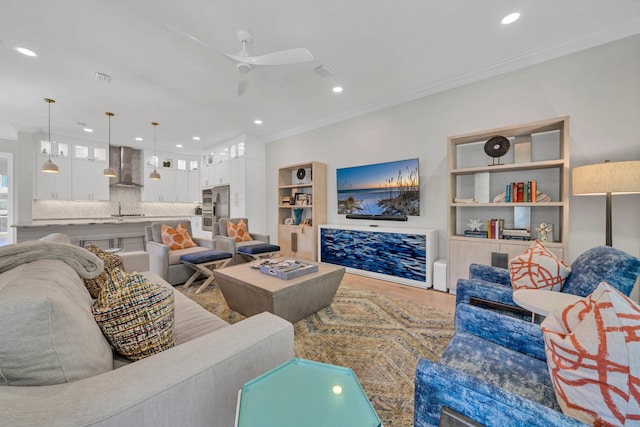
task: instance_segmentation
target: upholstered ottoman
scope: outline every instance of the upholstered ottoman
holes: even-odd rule
[[[196,279],[202,275],[207,278],[195,293],[199,293],[208,287],[215,279],[213,272],[213,269],[225,267],[232,259],[232,253],[216,250],[207,250],[209,251],[204,251],[186,254],[180,257],[181,262],[182,262],[195,270],[194,274],[184,283],[183,288],[185,289],[189,287]]]
[[[280,249],[280,246],[271,244],[263,243],[257,243],[257,244],[242,246],[237,249],[237,252],[247,258],[255,260],[260,259],[266,258],[270,258],[279,253]]]

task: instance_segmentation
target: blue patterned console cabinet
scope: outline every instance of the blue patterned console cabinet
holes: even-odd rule
[[[319,261],[345,267],[347,272],[422,288],[432,288],[433,264],[438,257],[438,230],[395,227],[383,227],[336,225],[320,225],[318,244]]]

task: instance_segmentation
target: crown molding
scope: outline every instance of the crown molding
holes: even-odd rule
[[[418,99],[517,70],[592,48],[635,35],[640,33],[640,18],[629,24],[597,32],[588,36],[567,41],[549,48],[527,51],[486,65],[477,69],[428,86],[361,107],[353,109],[337,114],[300,126],[272,134],[263,140],[267,143],[277,141],[344,121],[387,108],[406,103]]]

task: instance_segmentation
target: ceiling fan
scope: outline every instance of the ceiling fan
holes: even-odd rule
[[[248,83],[248,73],[255,67],[290,65],[309,61],[313,60],[313,56],[309,50],[305,48],[295,48],[276,51],[261,55],[251,56],[247,50],[247,44],[253,40],[253,36],[247,31],[243,30],[237,31],[237,37],[242,46],[241,50],[238,54],[233,54],[213,49],[199,39],[168,24],[166,25],[169,29],[200,44],[208,49],[216,51],[235,63],[238,71],[238,85],[237,90],[238,96],[242,96],[246,91]]]

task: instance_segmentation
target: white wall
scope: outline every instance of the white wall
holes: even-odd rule
[[[570,167],[605,161],[640,160],[640,35],[626,39],[400,105],[267,144],[267,229],[274,241],[277,234],[277,169],[282,166],[314,160],[328,163],[328,222],[363,224],[367,221],[347,220],[337,213],[335,169],[343,167],[420,157],[421,217],[410,217],[406,226],[435,228],[439,230],[441,257],[446,257],[447,199],[447,137],[455,135],[563,116],[570,116]],[[604,244],[605,228],[605,196],[583,196],[570,198],[570,223],[569,262],[588,248]],[[640,256],[640,222],[638,218],[640,195],[613,196],[613,246]]]

